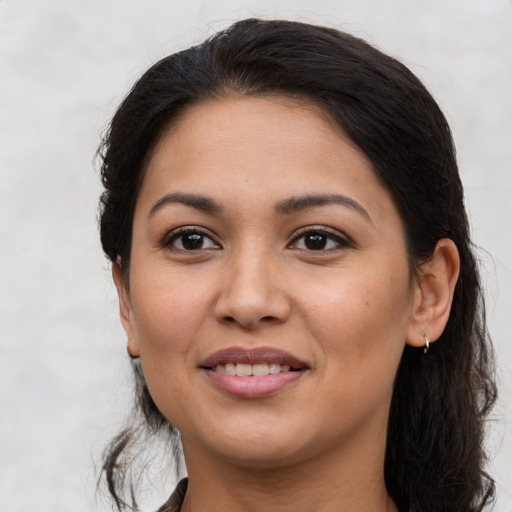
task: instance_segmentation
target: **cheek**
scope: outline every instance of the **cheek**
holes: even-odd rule
[[[410,318],[410,294],[408,276],[376,271],[355,273],[337,283],[335,279],[318,289],[310,303],[309,310],[313,333],[322,348],[327,366],[333,368],[335,372],[353,375],[356,380],[373,373],[378,380],[380,374],[388,381],[392,381],[404,346]],[[388,277],[381,279],[379,275]]]
[[[314,309],[310,309],[310,332],[322,352],[319,369],[323,388],[330,391],[324,395],[325,407],[331,412],[324,420],[326,429],[334,435],[339,431],[339,425],[352,425],[354,434],[378,414],[382,425],[386,423],[396,373],[404,347],[409,315],[409,291],[407,278],[397,281],[388,279],[376,282],[374,272],[348,278],[339,286],[333,284],[318,291]]]
[[[190,368],[194,367],[193,356],[193,341],[197,336],[197,332],[201,327],[204,318],[200,304],[200,295],[188,286],[182,286],[174,280],[170,282],[161,281],[152,285],[149,281],[144,288],[139,288],[135,295],[134,309],[136,313],[137,337],[140,348],[141,358],[145,378],[152,397],[159,410],[174,424],[176,417],[186,416],[186,408],[182,405],[193,398],[190,395],[191,386],[187,385]]]
[[[183,359],[183,355],[187,353],[190,341],[195,338],[208,314],[206,304],[209,300],[205,288],[189,281],[184,282],[175,276],[171,278],[167,273],[154,271],[151,276],[142,276],[136,281],[142,284],[132,289],[132,297],[138,341],[140,345],[142,357],[158,359],[162,365],[167,361],[167,365],[172,359]]]

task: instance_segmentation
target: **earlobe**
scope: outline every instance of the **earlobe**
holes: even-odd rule
[[[441,239],[437,244],[431,259],[421,266],[415,285],[413,300],[412,315],[407,337],[407,344],[418,347],[427,345],[426,339],[431,343],[437,340],[443,332],[449,318],[455,286],[459,275],[460,265],[459,253],[454,242],[449,239]]]
[[[136,358],[140,357],[140,353],[137,341],[133,313],[129,288],[126,282],[125,276],[123,274],[120,258],[118,258],[116,262],[112,264],[112,277],[117,290],[119,301],[120,318],[127,337],[127,351],[131,358]]]

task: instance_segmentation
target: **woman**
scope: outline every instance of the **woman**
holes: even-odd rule
[[[401,64],[362,41],[335,30],[293,22],[248,20],[237,23],[200,45],[162,59],[143,75],[116,112],[102,147],[101,239],[112,266],[130,356],[138,373],[137,402],[143,420],[119,434],[106,452],[104,470],[109,489],[119,511],[127,508],[126,488],[136,508],[135,492],[128,478],[132,444],[164,431],[171,446],[182,447],[188,475],[161,511],[273,510],[282,511],[480,511],[493,500],[494,484],[484,471],[483,422],[495,399],[490,342],[486,331],[483,302],[450,132],[442,112],[417,78]]]

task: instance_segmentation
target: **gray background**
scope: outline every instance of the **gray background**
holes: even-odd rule
[[[512,369],[512,347],[509,324],[512,301],[512,170],[512,4],[511,0],[406,0],[158,1],[154,0],[42,1],[0,0],[0,512],[109,510],[95,495],[95,464],[106,440],[121,423],[129,408],[131,384],[122,331],[118,324],[116,299],[98,241],[95,219],[99,180],[92,163],[99,136],[123,95],[143,70],[161,56],[198,41],[232,21],[252,15],[312,21],[345,29],[370,40],[410,66],[424,81],[444,109],[454,132],[475,242],[486,249],[480,253],[488,299],[489,326],[496,344],[501,388],[500,401],[494,413],[488,444],[492,458],[490,470],[498,481],[498,512],[512,512]],[[151,510],[161,498],[158,494],[147,498],[145,510]]]

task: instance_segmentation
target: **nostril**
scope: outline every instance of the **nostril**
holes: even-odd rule
[[[251,330],[257,327],[258,324],[262,324],[268,325],[279,320],[276,317],[271,315],[267,315],[259,318],[251,318],[237,317],[226,315],[223,316],[221,321],[227,324],[233,325],[234,324],[240,325],[242,328]]]

